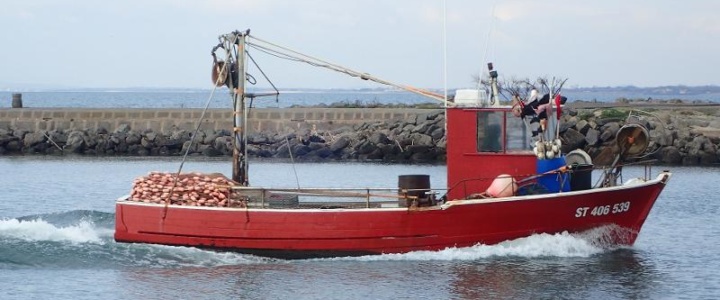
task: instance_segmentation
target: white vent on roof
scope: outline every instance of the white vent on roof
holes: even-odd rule
[[[455,92],[454,102],[456,106],[471,107],[481,107],[486,105],[487,101],[487,96],[485,90],[473,89],[460,89]]]

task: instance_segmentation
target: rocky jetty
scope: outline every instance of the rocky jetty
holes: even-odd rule
[[[398,162],[445,162],[446,153],[445,116],[441,110],[428,110],[427,114],[414,116],[408,119],[366,123],[326,131],[303,128],[290,133],[281,133],[268,131],[251,133],[248,137],[248,152],[252,157],[275,158],[293,158],[299,160],[348,160]],[[232,154],[232,138],[229,130],[201,130],[191,143],[192,131],[179,129],[162,132],[150,130],[137,131],[127,125],[122,125],[112,132],[102,128],[83,130],[57,130],[32,132],[24,130],[0,129],[0,154],[71,154],[96,155],[167,156],[183,155],[188,148],[191,155],[217,156],[228,156]],[[646,158],[655,159],[661,164],[712,165],[720,162],[720,115],[718,107],[704,108],[682,108],[657,110],[640,118],[631,118],[632,122],[640,123],[648,129],[651,140],[649,148],[654,152]],[[560,129],[565,153],[578,148],[587,151],[597,164],[608,164],[614,150],[614,139],[632,107],[626,108],[566,109]]]
[[[615,141],[615,137],[618,131],[626,122],[639,124],[648,129],[650,140],[648,148],[649,153],[644,159],[656,159],[660,164],[685,165],[713,165],[720,162],[720,112],[717,107],[664,109],[660,110],[649,108],[643,108],[647,113],[642,113],[636,110],[628,119],[628,113],[634,110],[633,106],[621,109],[614,108],[569,110],[562,118],[561,133],[564,144],[562,151],[566,153],[574,149],[584,149],[592,157],[595,164],[604,165],[610,164],[617,150]]]
[[[320,131],[309,128],[300,129],[290,133],[264,132],[250,133],[247,138],[249,155],[254,157],[271,158],[291,158],[302,160],[365,160],[395,162],[441,162],[445,160],[445,149],[444,112],[432,109],[428,114],[415,116],[410,119],[368,123],[343,127],[329,131]],[[188,130],[174,130],[162,133],[151,130],[138,131],[125,124],[110,132],[102,127],[86,130],[59,130],[32,132],[21,130],[0,129],[0,154],[72,154],[97,155],[164,156],[182,155],[189,149],[190,155],[220,156],[232,155],[233,148],[230,130],[200,130],[191,144],[193,132]]]

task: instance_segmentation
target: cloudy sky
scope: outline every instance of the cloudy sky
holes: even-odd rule
[[[255,36],[392,81],[423,87],[439,88],[443,86],[443,0],[134,0],[112,1],[82,0],[3,0],[0,16],[0,85],[103,88],[150,87],[210,88],[210,50],[220,34],[250,28]],[[503,76],[530,77],[544,75],[568,77],[571,86],[601,86],[634,85],[639,86],[720,84],[717,58],[720,54],[720,1],[708,0],[679,1],[669,0],[608,0],[586,1],[560,0],[499,0],[495,1],[447,0],[448,85],[452,87],[472,86],[472,76],[484,70],[485,63],[491,59]],[[278,60],[258,53],[255,57],[274,82],[282,88],[371,88],[377,85],[329,72]]]

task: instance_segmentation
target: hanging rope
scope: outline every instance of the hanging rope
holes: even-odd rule
[[[173,184],[169,193],[164,203],[165,203],[162,219],[164,220],[166,217],[169,205],[171,201],[171,196],[174,192],[176,187],[185,162],[189,154],[190,150],[197,135],[204,119],[205,115],[214,96],[214,94],[221,79],[221,76],[218,76],[218,78],[213,86],[210,95],[202,112],[200,116],[195,129],[190,138],[190,143],[185,152],[174,179]],[[227,67],[229,63],[224,64],[220,73],[221,74],[227,71]],[[213,59],[215,60],[214,50],[218,49],[217,47],[213,49]]]

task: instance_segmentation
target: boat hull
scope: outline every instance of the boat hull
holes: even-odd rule
[[[451,201],[439,206],[419,208],[315,209],[281,209],[215,208],[159,205],[120,200],[116,204],[116,224],[115,239],[119,242],[147,243],[212,248],[280,258],[302,258],[390,253],[402,253],[420,250],[439,250],[450,247],[465,247],[477,244],[492,244],[540,233],[581,232],[600,227],[611,228],[602,238],[605,243],[632,245],[658,196],[670,177],[670,173],[662,173],[654,180],[634,185],[563,193],[496,199],[466,200]]]

